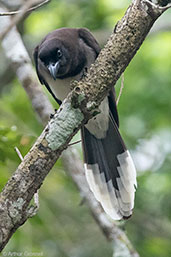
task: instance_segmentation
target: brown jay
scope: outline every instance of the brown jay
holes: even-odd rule
[[[136,179],[136,171],[131,156],[124,143],[118,129],[119,125],[118,112],[117,112],[114,89],[112,89],[109,94],[102,102],[99,107],[100,113],[90,120],[86,125],[82,127],[81,132],[85,166],[85,173],[89,186],[97,200],[100,202],[104,210],[112,219],[117,220],[130,217],[134,206],[134,197],[137,184]],[[37,74],[41,84],[44,84],[55,99],[60,105],[70,91],[70,82],[73,80],[79,80],[84,75],[87,68],[95,61],[100,51],[100,47],[93,35],[87,29],[83,28],[73,29],[75,28],[61,28],[49,33],[34,50],[34,57]]]

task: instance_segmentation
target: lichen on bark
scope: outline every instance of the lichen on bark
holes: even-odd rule
[[[45,137],[48,143],[48,147],[52,149],[54,151],[61,147],[64,144],[71,134],[71,132],[75,130],[80,125],[84,118],[84,116],[80,109],[72,107],[71,103],[67,102],[64,103],[58,113],[58,118],[56,119],[54,114],[54,118],[52,118],[48,125],[48,132],[46,136]]]

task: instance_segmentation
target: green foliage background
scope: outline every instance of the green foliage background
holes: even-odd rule
[[[136,195],[135,211],[133,217],[121,225],[126,228],[129,237],[142,257],[171,257],[171,251],[171,129],[171,36],[171,32],[160,32],[148,37],[139,51],[125,72],[124,90],[118,106],[120,118],[120,129],[128,148],[132,150],[132,154],[138,170],[138,189]],[[95,223],[85,204],[80,207],[81,197],[72,181],[65,173],[61,161],[58,161],[40,189],[40,208],[38,214],[21,227],[12,238],[4,251],[31,252],[34,257],[37,253],[41,253],[45,256],[56,257],[101,257],[112,256],[112,245],[107,241]],[[22,33],[26,46],[31,54],[36,45],[46,33],[57,28],[66,26],[73,27],[87,27],[92,31],[97,30],[102,31],[107,30],[111,31],[118,19],[122,17],[129,3],[127,0],[118,1],[106,0],[64,0],[52,0],[50,4],[34,12],[23,22]],[[27,153],[42,130],[42,126],[37,120],[31,105],[22,87],[16,78],[5,85],[0,84],[0,191],[18,165],[20,161],[14,150],[15,145],[19,148],[23,155]],[[116,87],[118,93],[121,81],[119,80]],[[168,14],[162,20],[168,21]],[[0,68],[1,76],[4,71]],[[3,55],[1,48],[0,55]],[[3,67],[8,64],[3,63]]]

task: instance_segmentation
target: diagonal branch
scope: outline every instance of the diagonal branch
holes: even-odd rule
[[[52,0],[44,0],[44,1],[38,4],[37,4],[34,6],[26,10],[28,11],[25,12],[31,12],[37,9],[50,2]],[[22,10],[17,10],[19,11],[8,11],[0,12],[0,16],[11,16],[21,13]]]
[[[17,13],[11,21],[11,22],[5,30],[1,30],[3,31],[0,33],[0,39],[1,41],[15,25],[18,24],[18,23],[23,17],[26,13],[30,11],[30,9],[32,9],[36,8],[36,6],[31,8],[30,7],[36,4],[39,6],[42,6],[45,2],[44,3],[40,3],[40,0],[27,0],[25,3]],[[0,16],[2,16],[1,14]]]
[[[90,69],[85,79],[79,82],[72,83],[76,87],[69,95],[53,118],[48,124],[30,151],[25,157],[5,187],[0,195],[0,250],[2,250],[15,230],[20,226],[28,219],[28,205],[34,194],[41,185],[52,167],[72,138],[83,124],[97,112],[97,107],[123,72],[143,42],[147,34],[155,21],[161,13],[149,13],[141,6],[132,4],[121,21],[117,25],[107,44],[101,52],[95,63]],[[12,30],[3,41],[3,48],[7,44],[10,34]],[[20,76],[25,78],[23,72]],[[16,66],[19,66],[16,60]]]

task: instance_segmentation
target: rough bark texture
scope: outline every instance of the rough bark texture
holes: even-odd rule
[[[67,146],[70,140],[76,133],[83,123],[93,116],[97,111],[97,107],[110,89],[114,85],[133,57],[140,46],[151,27],[161,12],[160,12],[141,4],[141,1],[135,1],[139,4],[132,4],[128,9],[123,19],[119,22],[115,28],[114,34],[110,38],[106,46],[99,56],[96,62],[91,68],[84,81],[73,83],[75,88],[49,123],[44,130],[30,151],[26,156],[4,188],[0,196],[0,250],[2,250],[15,230],[26,221],[29,216],[29,203],[34,194],[41,185],[44,179],[62,152]]]

